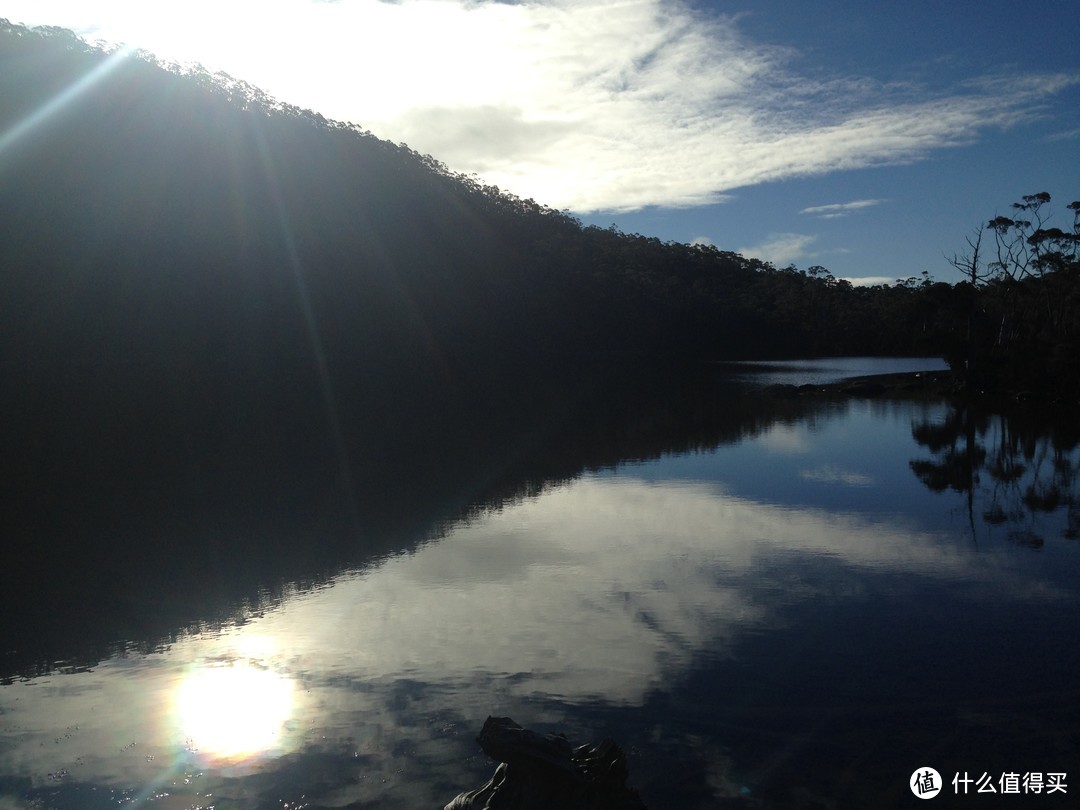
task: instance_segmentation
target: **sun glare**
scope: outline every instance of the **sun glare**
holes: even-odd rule
[[[105,77],[128,57],[128,52],[124,49],[118,49],[91,71],[10,128],[0,132],[0,154],[11,146],[28,135]]]
[[[198,667],[183,680],[178,692],[176,707],[181,730],[190,745],[204,755],[220,760],[239,760],[273,751],[282,745],[283,727],[292,714],[294,686],[292,680],[270,670],[248,662],[236,661]]]

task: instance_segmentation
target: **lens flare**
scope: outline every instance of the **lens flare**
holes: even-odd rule
[[[194,670],[184,679],[177,693],[176,707],[179,723],[185,738],[202,754],[215,759],[240,760],[271,752],[282,746],[284,726],[292,714],[294,685],[292,680],[268,669],[244,660],[202,666]]]

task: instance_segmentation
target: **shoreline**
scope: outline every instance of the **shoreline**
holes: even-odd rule
[[[789,383],[776,383],[763,386],[763,390],[775,394],[798,396],[831,396],[869,398],[887,397],[894,398],[952,398],[963,394],[963,384],[951,370],[930,372],[905,372],[855,376],[830,383],[797,385]]]
[[[930,372],[906,372],[856,376],[825,384],[774,384],[765,386],[763,390],[776,394],[791,396],[814,396],[869,399],[880,398],[926,400],[944,400],[952,402],[976,403],[999,408],[1014,407],[1043,407],[1080,409],[1080,403],[1028,390],[972,390],[966,387],[961,377],[951,370]]]

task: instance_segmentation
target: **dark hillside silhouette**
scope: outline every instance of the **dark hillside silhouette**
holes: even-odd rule
[[[183,356],[201,364],[207,352],[224,364],[296,360],[318,346],[337,375],[371,362],[401,372],[411,366],[428,373],[488,373],[494,365],[610,355],[709,358],[858,351],[907,352],[913,350],[910,318],[883,330],[874,296],[831,279],[784,271],[732,253],[583,226],[571,216],[452,173],[437,161],[312,112],[277,103],[254,88],[221,75],[170,72],[139,56],[106,56],[65,32],[3,26],[3,130],[7,131],[98,70],[98,78],[0,153],[5,211],[3,259],[14,294],[8,309],[24,313],[29,298],[40,302],[34,323],[12,322],[5,360],[39,356],[150,363]],[[48,299],[59,284],[68,292],[63,307]]]

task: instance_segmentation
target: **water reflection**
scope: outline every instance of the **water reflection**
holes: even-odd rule
[[[210,763],[226,763],[246,760],[256,756],[278,752],[283,742],[283,727],[292,715],[294,681],[253,661],[220,661],[196,665],[182,679],[177,690],[175,705],[177,723],[192,749],[203,754]]]
[[[847,378],[864,375],[943,371],[947,369],[947,364],[939,358],[930,357],[918,358],[827,357],[807,360],[753,361],[726,364],[739,378],[759,384],[811,385],[822,385],[837,382]]]
[[[223,443],[216,432],[191,434],[193,414],[176,414],[178,425],[158,415],[125,431],[91,429],[80,421],[74,433],[50,432],[46,443],[26,441],[27,468],[12,475],[11,508],[5,511],[5,539],[11,543],[0,601],[0,679],[49,672],[58,666],[86,668],[124,649],[149,652],[194,628],[218,628],[275,606],[295,587],[313,587],[340,572],[416,546],[438,526],[451,523],[481,504],[511,500],[592,469],[726,444],[828,405],[752,394],[712,370],[663,369],[651,373],[611,364],[555,380],[497,380],[480,389],[376,403],[365,411],[363,396],[349,407],[352,492],[341,488],[336,455],[325,457],[326,444],[304,431],[321,423],[321,416],[303,420],[303,412],[274,416],[272,433],[238,431]]]
[[[93,672],[25,682],[0,694],[5,721],[6,790],[41,796],[92,784],[129,797],[166,789],[177,800],[244,796],[254,805],[301,790],[309,800],[380,801],[386,807],[435,806],[475,779],[462,776],[475,726],[488,712],[572,724],[574,707],[643,710],[661,694],[676,694],[703,671],[742,666],[753,639],[783,639],[796,627],[805,644],[773,651],[770,677],[784,690],[807,690],[806,680],[781,674],[794,666],[820,666],[806,655],[805,643],[824,644],[830,629],[798,616],[826,605],[847,624],[847,610],[872,611],[874,593],[890,606],[917,582],[947,586],[953,606],[969,602],[964,621],[974,621],[987,602],[1076,604],[1073,589],[1037,570],[1018,570],[1003,552],[973,554],[946,531],[927,531],[899,515],[870,515],[770,504],[732,495],[719,483],[689,480],[656,482],[629,474],[591,474],[531,498],[478,514],[419,548],[287,600],[277,609],[221,634],[195,634],[150,657],[111,661]],[[43,748],[41,742],[73,725],[77,735],[130,740],[131,749],[69,751],[66,739]],[[879,673],[872,694],[893,693],[913,672]],[[753,704],[761,683],[744,683],[728,705]],[[163,695],[172,695],[176,726],[160,721]],[[728,763],[723,790],[742,790],[749,778],[732,776]],[[795,716],[844,685],[842,677],[800,708]],[[317,780],[294,773],[300,763],[322,775]],[[237,654],[260,650],[268,655],[257,662]],[[866,655],[886,655],[864,638]],[[221,766],[247,763],[241,773]],[[681,737],[669,729],[663,744]]]
[[[497,684],[502,699],[545,695],[569,703],[643,704],[651,693],[681,680],[702,655],[722,659],[734,655],[741,636],[764,633],[784,623],[790,606],[822,597],[837,579],[861,583],[867,574],[912,575],[947,582],[970,598],[1056,599],[1069,593],[1055,584],[1004,569],[1000,556],[973,556],[946,534],[923,531],[895,515],[877,518],[764,504],[728,495],[715,485],[698,482],[659,484],[628,477],[587,476],[537,497],[484,514],[413,553],[389,559],[376,570],[350,576],[267,617],[259,624],[264,632],[290,639],[297,663],[312,678],[324,682],[329,671],[364,679],[406,678],[464,688],[480,683]],[[822,562],[835,569],[824,582],[819,574]]]
[[[737,442],[697,447],[517,490],[533,493],[480,506],[420,541],[330,576],[311,587],[284,586],[242,621],[182,630],[156,648],[113,655],[92,667],[18,680],[0,688],[0,804],[99,807],[154,797],[156,806],[323,806],[436,807],[490,774],[472,739],[487,714],[507,714],[530,726],[588,740],[612,733],[630,754],[631,779],[654,810],[749,800],[762,807],[886,806],[915,766],[1068,771],[1071,740],[1080,739],[1080,711],[1072,678],[1079,659],[1071,621],[1078,607],[1078,548],[1055,528],[1075,502],[1065,488],[1056,510],[1039,512],[1045,553],[1035,554],[993,534],[967,542],[967,516],[989,514],[989,506],[968,507],[970,494],[991,481],[986,504],[1002,504],[1055,480],[1064,487],[1076,450],[1061,437],[1046,445],[1012,426],[1005,442],[990,421],[971,423],[940,406],[852,402],[760,421]],[[987,444],[984,459],[957,478],[971,488],[928,487],[907,462],[930,454],[937,465],[968,448],[969,423],[973,444]],[[1001,446],[1022,448],[1019,459],[990,462]],[[1023,466],[1024,477],[996,476],[982,470]]]
[[[976,538],[1001,528],[1012,542],[1035,549],[1044,547],[1048,533],[1058,533],[1073,540],[1080,534],[1080,438],[1075,422],[1058,422],[1035,410],[1019,410],[1009,415],[986,412],[969,405],[953,405],[939,418],[918,420],[911,431],[917,443],[933,456],[911,460],[911,469],[927,488],[939,492],[950,489],[965,495],[970,530]],[[976,532],[977,517],[984,528],[985,532]]]

